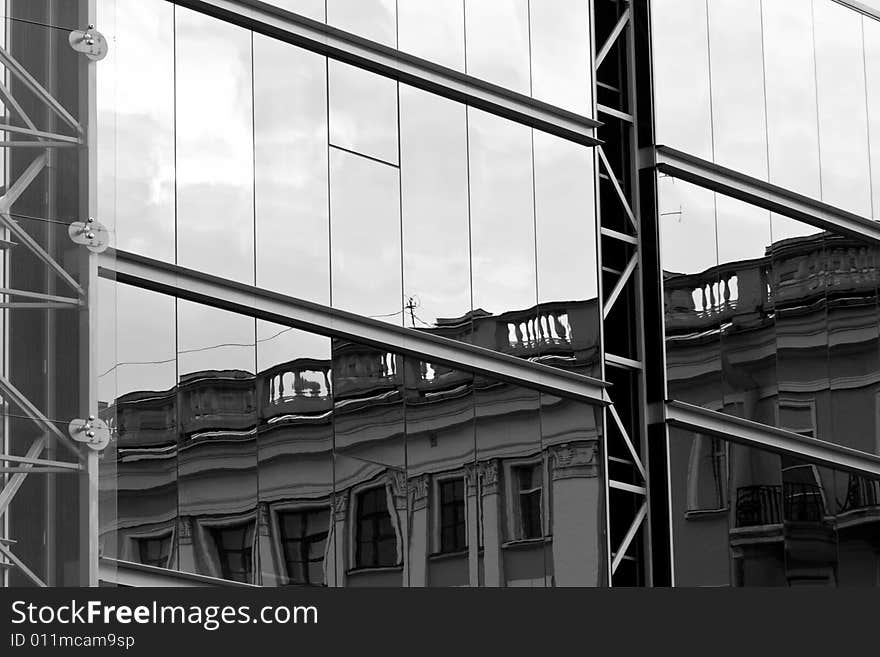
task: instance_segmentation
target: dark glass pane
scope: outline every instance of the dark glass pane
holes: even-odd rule
[[[599,408],[580,402],[543,393],[540,397],[540,424],[542,445],[550,461],[550,476],[544,488],[548,497],[547,510],[549,533],[552,537],[552,544],[545,547],[545,569],[554,586],[597,586],[602,583],[606,569],[604,541],[605,523],[602,500],[603,475],[600,468],[601,412]],[[543,478],[543,471],[536,470],[536,477]]]
[[[357,533],[357,549],[349,552],[340,532],[336,531],[337,577],[345,586],[406,586],[404,562],[407,554],[402,548],[408,544],[409,507],[407,499],[406,456],[404,438],[403,357],[396,354],[341,340],[333,340],[333,363],[335,434],[335,492],[337,508],[352,507],[356,516],[349,527]],[[390,570],[371,572],[369,568],[380,566],[401,566]]]
[[[257,325],[257,346],[259,418],[258,431],[260,526],[260,561],[263,585],[281,585],[297,583],[289,572],[285,576],[283,555],[277,547],[286,537],[299,539],[311,534],[325,535],[330,529],[329,509],[333,499],[332,452],[333,434],[332,426],[333,408],[331,382],[330,338],[260,321]],[[333,555],[324,563],[323,540],[319,567],[327,569],[326,575],[308,583],[321,585],[335,580]],[[283,517],[284,525],[278,528]]]
[[[114,403],[107,412],[115,423],[117,434],[117,551],[114,556],[127,561],[142,561],[138,543],[160,536],[173,536],[178,523],[178,428],[175,299],[119,284],[116,290],[117,313],[115,327],[116,358],[112,368],[102,373],[102,378],[112,381]],[[169,545],[170,558],[163,566],[176,567],[176,550]]]
[[[536,491],[537,507],[530,506],[531,497],[520,495],[520,468],[530,470],[546,467],[540,423],[540,392],[478,376],[474,380],[476,416],[476,454],[481,473],[480,486],[480,503],[482,535],[484,586],[546,586],[548,582],[546,551],[541,516],[534,526],[528,525],[535,511],[543,515],[541,506],[546,499],[542,490]],[[532,537],[540,540],[524,542]]]
[[[704,480],[714,481],[722,474],[699,456],[702,438],[676,429],[670,433],[670,452],[676,579],[679,586],[876,586],[876,555],[870,545],[880,486],[874,479],[817,465],[806,460],[728,443],[721,452],[726,454],[730,496],[730,509],[694,510],[697,494],[706,488]]]
[[[249,537],[239,549],[253,550],[253,528],[257,518],[258,494],[257,411],[254,370],[256,362],[254,319],[183,301],[178,301],[178,358],[179,442],[178,473],[179,515],[179,570],[218,577],[231,577],[255,583],[259,580],[252,569],[244,571],[242,565],[250,555],[230,553],[226,559],[213,544],[211,537],[231,536],[231,528],[248,528]]]

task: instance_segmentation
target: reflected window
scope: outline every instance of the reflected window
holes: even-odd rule
[[[142,564],[164,568],[168,567],[172,545],[172,536],[170,533],[163,536],[155,537],[146,537],[138,540],[139,559]]]
[[[687,513],[722,510],[727,507],[727,483],[728,479],[727,464],[727,444],[719,439],[706,436],[697,436],[692,444],[688,470]]]
[[[462,551],[467,548],[466,532],[464,478],[456,478],[439,482],[438,489],[440,521],[440,552],[445,553]]]
[[[397,539],[388,506],[386,488],[382,486],[359,493],[357,500],[357,528],[356,567],[361,568],[394,566],[398,564],[397,553]]]
[[[543,484],[542,462],[514,467],[512,471],[515,490],[513,502],[515,506],[514,513],[514,539],[519,540],[537,539],[543,536],[542,522]]]
[[[252,582],[253,566],[253,551],[254,529],[253,522],[229,527],[216,527],[211,529],[211,534],[217,551],[222,578],[229,580],[248,583]]]
[[[329,530],[329,509],[324,508],[295,512],[286,512],[278,516],[282,543],[287,571],[288,584],[311,585],[324,585],[324,560],[325,548]]]

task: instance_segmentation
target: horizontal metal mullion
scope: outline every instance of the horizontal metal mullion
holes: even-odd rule
[[[678,401],[667,401],[665,405],[666,422],[671,426],[714,436],[727,440],[779,453],[794,455],[825,466],[874,477],[880,477],[880,456],[871,454],[762,424]]]
[[[147,587],[206,587],[210,586],[225,587],[252,587],[255,585],[229,580],[224,580],[208,576],[186,573],[143,564],[118,560],[106,557],[101,557],[99,563],[99,577],[102,581],[126,586]]]
[[[554,106],[527,96],[346,32],[257,0],[167,0],[173,3],[334,59],[399,81],[409,85],[575,142],[590,146],[602,143],[595,137],[595,129],[601,122]]]
[[[880,244],[880,223],[775,185],[664,146],[654,148],[653,163],[658,171],[674,177],[823,229],[848,235]]]
[[[109,250],[100,255],[98,275],[123,283],[269,321],[332,337],[346,339],[466,370],[558,395],[604,405],[609,403],[603,381],[412,329],[396,326],[324,306],[125,252]]]

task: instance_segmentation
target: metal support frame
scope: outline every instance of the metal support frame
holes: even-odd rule
[[[809,224],[824,230],[831,230],[875,243],[880,243],[880,223],[786,189],[665,146],[657,146],[644,152],[643,166],[653,166],[660,172],[771,211]]]
[[[596,145],[595,129],[602,124],[597,121],[534,99],[530,97],[346,32],[257,0],[167,0],[173,3],[334,59],[435,94],[581,144]]]
[[[516,384],[597,404],[607,404],[606,382],[410,328],[401,327],[210,275],[123,251],[109,251],[101,255],[100,276],[176,297],[332,337],[348,339],[490,376]]]
[[[612,403],[605,411],[606,442],[615,434],[618,448],[623,448],[640,483],[636,484],[610,479],[608,448],[605,455],[606,487],[606,526],[609,558],[608,573],[609,583],[614,586],[618,569],[624,560],[632,558],[629,554],[641,529],[644,548],[650,550],[650,529],[645,521],[649,509],[646,438],[647,430],[644,413],[645,395],[643,356],[644,350],[643,320],[639,301],[641,294],[641,248],[637,167],[637,118],[635,110],[635,67],[633,9],[632,2],[620,3],[623,10],[606,36],[594,59],[596,80],[602,66],[617,67],[619,79],[615,81],[625,106],[615,107],[596,103],[596,111],[611,118],[613,125],[620,128],[620,148],[626,172],[615,172],[603,146],[596,147],[596,190],[600,189],[604,176],[613,188],[616,203],[612,213],[600,212],[600,237],[626,245],[631,254],[623,270],[619,271],[602,261],[603,271],[617,276],[609,291],[603,294],[603,336],[615,329],[608,325],[609,318],[625,290],[633,292],[628,298],[634,307],[629,309],[634,316],[635,358],[609,353],[606,345],[604,366],[623,370],[636,381],[637,411],[628,427],[614,405],[615,389],[609,390]],[[617,544],[612,544],[610,517],[617,519],[627,518],[628,528]],[[634,496],[631,504],[617,505],[611,501],[611,490]],[[614,228],[606,224],[619,217],[625,217],[626,228]],[[631,181],[626,191],[621,184],[618,173],[625,173]],[[652,583],[650,564],[643,561],[647,585]]]
[[[44,107],[48,115],[71,130],[73,135],[38,129],[4,81],[0,79],[0,98],[7,109],[6,121],[0,124],[0,133],[20,135],[23,139],[0,139],[0,147],[8,149],[36,149],[40,151],[18,177],[9,184],[0,200],[0,224],[16,241],[4,240],[4,248],[14,246],[26,249],[73,292],[75,296],[54,295],[54,284],[50,284],[45,292],[0,288],[0,296],[33,300],[0,302],[2,309],[53,309],[78,311],[85,342],[81,351],[79,384],[84,393],[81,411],[84,418],[97,413],[97,371],[94,348],[97,318],[94,297],[97,280],[97,256],[92,252],[96,244],[85,240],[73,274],[58,261],[14,219],[13,205],[53,160],[52,151],[58,148],[79,148],[80,180],[80,213],[91,218],[96,208],[96,136],[93,128],[97,124],[95,59],[86,52],[77,63],[83,88],[80,94],[79,121],[4,48],[0,48],[0,64],[9,76],[15,77]],[[0,444],[0,473],[6,473],[0,493],[0,519],[4,517],[28,474],[77,474],[80,478],[81,524],[80,528],[81,584],[98,585],[98,455],[95,446],[62,430],[7,378],[5,371],[0,376],[0,397],[19,408],[43,431],[30,445],[24,456],[6,453],[6,443]],[[6,572],[12,566],[38,587],[53,582],[51,573],[45,582],[14,554],[11,547],[15,542],[0,535],[0,553],[6,560],[1,564]],[[78,18],[91,27],[96,11],[96,0],[82,0]],[[53,456],[53,446],[59,443],[76,458],[75,462],[59,460]],[[11,124],[16,115],[26,127]]]
[[[666,422],[672,426],[775,452],[798,456],[806,460],[836,469],[876,478],[880,477],[880,456],[864,452],[730,415],[678,401],[668,401],[665,405]]]

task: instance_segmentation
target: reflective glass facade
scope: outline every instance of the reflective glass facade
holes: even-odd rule
[[[6,1],[0,49],[4,196],[0,196],[3,437],[0,500],[0,572],[6,585],[182,583],[308,587],[877,585],[880,419],[880,10],[868,2],[763,0],[279,0],[236,11],[209,0],[192,9],[171,0]]]

